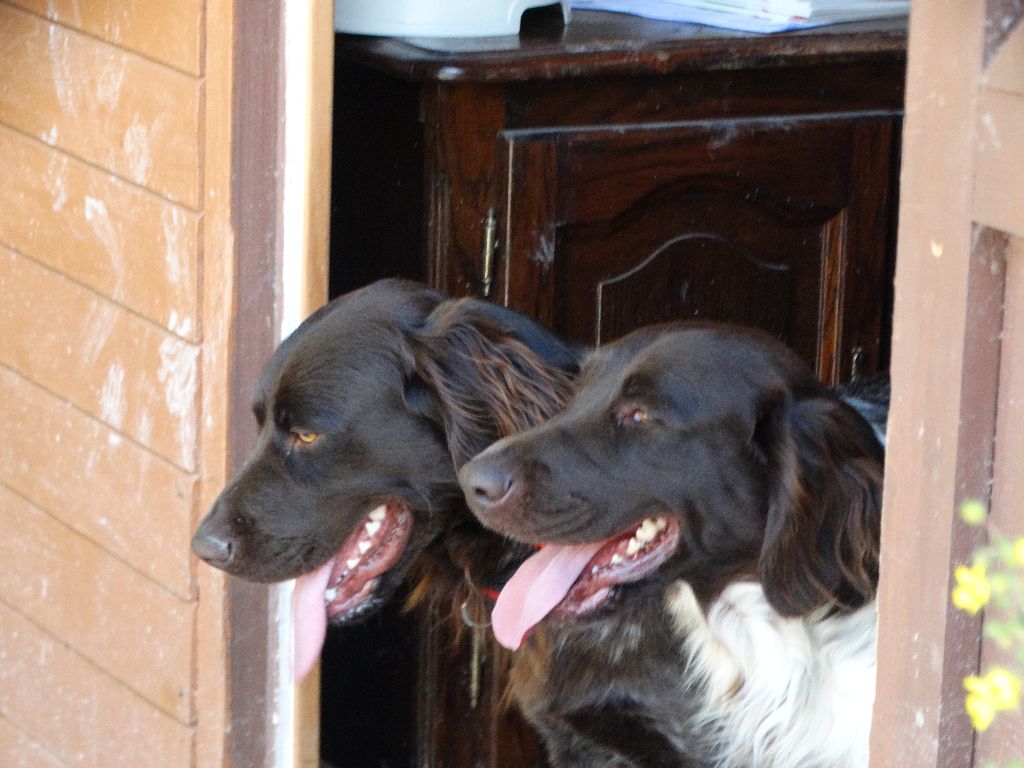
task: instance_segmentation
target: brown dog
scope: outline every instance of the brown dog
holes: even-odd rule
[[[465,571],[484,582],[497,578],[523,552],[480,527],[467,512],[456,480],[456,468],[496,439],[536,423],[555,412],[566,397],[580,352],[522,315],[476,299],[448,300],[436,292],[407,281],[387,280],[340,297],[313,315],[282,343],[263,371],[252,405],[260,429],[258,445],[242,471],[226,487],[194,535],[193,551],[212,565],[246,579],[269,583],[301,576],[295,592],[297,672],[300,676],[318,656],[327,622],[343,623],[362,617],[389,598],[415,561],[460,582]]]
[[[553,765],[593,768],[669,766],[808,768],[865,768],[874,676],[874,599],[878,568],[883,449],[871,426],[854,408],[823,387],[793,352],[763,334],[727,326],[681,325],[642,330],[591,354],[584,363],[579,391],[566,410],[543,425],[496,443],[459,472],[471,508],[484,524],[513,538],[544,547],[505,586],[493,615],[495,634],[510,648],[527,641],[514,657],[513,691],[529,720],[543,733]]]

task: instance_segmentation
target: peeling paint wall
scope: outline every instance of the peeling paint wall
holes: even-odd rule
[[[0,287],[0,527],[0,745],[0,766],[187,766],[220,764],[224,725],[222,620],[219,579],[196,568],[188,550],[192,527],[223,478],[225,377],[215,362],[226,358],[233,250],[227,211],[230,195],[230,22],[231,4],[220,0],[0,0]]]

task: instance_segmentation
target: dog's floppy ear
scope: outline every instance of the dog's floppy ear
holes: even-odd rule
[[[583,346],[561,338],[533,319],[521,313],[500,305],[477,299],[466,298],[452,300],[448,308],[441,308],[435,313],[442,322],[475,324],[483,331],[487,329],[521,343],[526,346],[533,357],[548,367],[575,374],[579,369],[579,363],[585,351]]]
[[[411,339],[417,376],[433,399],[444,427],[455,466],[459,467],[496,440],[540,423],[558,412],[567,401],[582,349],[561,340],[534,321],[510,310],[475,299],[457,299],[441,304]]]
[[[871,600],[875,594],[878,572],[883,460],[882,448],[868,424],[850,407],[830,395],[822,394],[796,400],[786,397],[766,412],[754,436],[768,461],[770,487],[765,536],[759,561],[759,572],[768,602],[783,616],[797,616],[824,605],[853,610]]]

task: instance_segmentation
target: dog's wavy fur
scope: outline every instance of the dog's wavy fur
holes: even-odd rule
[[[848,406],[833,398],[812,398],[776,407],[763,439],[773,481],[769,494],[765,532],[758,565],[760,580],[769,603],[784,617],[806,614],[826,602],[847,610],[858,608],[873,596],[878,573],[879,510],[881,506],[882,468],[876,457],[864,451],[864,437],[845,426],[850,417]]]
[[[493,309],[484,310],[479,301],[464,299],[444,303],[429,317],[427,325],[414,337],[414,354],[418,372],[434,399],[439,416],[444,425],[449,449],[456,467],[460,467],[496,440],[542,423],[563,408],[572,393],[573,372],[547,364],[527,342],[515,337],[492,316]]]
[[[755,766],[818,768],[866,767],[875,677],[875,604],[871,602],[856,611],[838,614],[824,607],[803,616],[786,618],[774,610],[757,582],[733,583],[704,611],[686,582],[680,581],[666,594],[666,605],[680,634],[689,674],[698,682],[693,726],[700,730],[708,764],[721,768],[749,768]]]
[[[511,331],[509,320],[513,318],[524,328],[532,328],[531,321],[471,298],[447,301],[438,307],[411,340],[417,378],[430,398],[430,417],[442,426],[454,469],[458,469],[493,442],[544,422],[563,408],[572,393],[576,368],[574,362],[583,349],[549,336],[531,337]],[[431,594],[448,596],[451,608],[447,615],[455,618],[456,638],[465,628],[460,606],[470,600],[482,615],[486,602],[481,593],[486,588],[496,586],[508,570],[532,551],[486,530],[459,504],[459,512],[437,546],[416,563],[406,607],[413,608]]]

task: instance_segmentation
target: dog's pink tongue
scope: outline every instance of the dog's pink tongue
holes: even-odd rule
[[[333,561],[328,561],[324,566],[313,572],[300,577],[296,581],[292,598],[292,607],[294,640],[293,674],[295,683],[300,682],[310,670],[320,655],[325,638],[327,622],[325,599],[325,590],[333,568]]]
[[[528,631],[561,602],[586,566],[602,546],[604,542],[574,545],[549,544],[524,562],[500,592],[492,613],[492,624],[495,637],[501,645],[511,650],[517,649]]]

